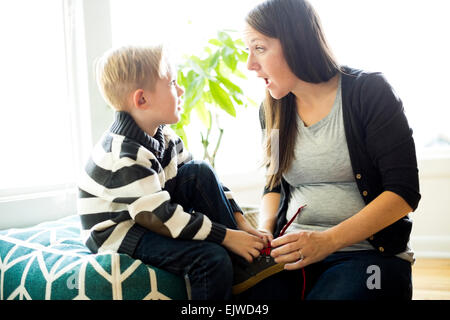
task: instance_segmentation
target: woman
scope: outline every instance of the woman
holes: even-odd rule
[[[283,291],[283,286],[290,286],[300,277],[306,281],[305,299],[372,299],[383,298],[412,299],[411,266],[414,259],[408,244],[412,223],[407,214],[416,209],[420,199],[417,163],[413,138],[400,100],[381,73],[366,72],[339,65],[333,55],[323,34],[319,18],[310,4],[302,0],[270,0],[258,5],[247,15],[244,40],[249,50],[247,67],[265,81],[267,95],[259,113],[266,140],[265,158],[268,170],[267,181],[261,205],[259,227],[271,239],[272,255],[277,263],[283,263],[289,272],[284,271],[261,282],[246,293],[247,298],[293,298],[290,290]],[[306,205],[281,237],[276,236],[302,205]],[[283,292],[289,292],[289,296],[279,296]],[[297,281],[298,293],[302,290]],[[262,290],[266,286],[271,290]]]

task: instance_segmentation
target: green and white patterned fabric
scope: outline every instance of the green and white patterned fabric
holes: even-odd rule
[[[124,254],[112,253],[92,254],[82,241],[80,235],[80,224],[78,215],[74,215],[56,221],[43,223],[29,228],[0,230],[0,300],[13,299],[61,300],[81,299],[104,300],[116,299],[123,300],[158,299],[187,299],[186,287],[183,278],[157,268],[147,265]]]

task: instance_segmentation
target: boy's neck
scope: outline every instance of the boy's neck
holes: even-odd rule
[[[163,135],[161,128],[157,128],[155,133],[152,135],[144,130],[137,122],[129,112],[123,111],[118,111],[115,116],[115,120],[110,129],[112,133],[122,135],[136,141],[157,155],[162,153],[165,147]]]
[[[152,137],[154,137],[159,127],[159,125],[153,125],[147,124],[144,122],[140,122],[139,120],[135,119],[136,124],[146,133]]]
[[[154,137],[158,129],[161,124],[157,123],[153,121],[149,120],[149,115],[145,112],[139,112],[127,111],[132,117],[136,123],[140,128],[142,130],[149,135],[149,136]]]

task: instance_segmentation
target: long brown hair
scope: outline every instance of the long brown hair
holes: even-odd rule
[[[245,20],[248,25],[257,31],[269,37],[279,39],[282,47],[284,57],[292,72],[301,80],[312,83],[319,83],[328,81],[339,72],[340,68],[329,47],[322,29],[319,17],[309,2],[305,0],[268,0],[254,7],[247,15]],[[291,93],[278,100],[273,98],[266,90],[266,97],[263,105],[266,134],[264,160],[264,166],[278,169],[268,173],[266,186],[270,189],[279,184],[282,176],[288,169],[294,158],[294,149],[297,135],[296,106],[296,97]],[[273,130],[279,130],[278,135],[279,146],[272,146]],[[274,153],[278,153],[278,159],[274,159]],[[274,161],[279,162],[274,165]]]

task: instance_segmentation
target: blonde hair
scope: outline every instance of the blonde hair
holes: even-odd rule
[[[153,91],[157,80],[166,76],[171,70],[166,51],[162,45],[154,46],[125,46],[108,50],[95,62],[95,71],[97,84],[104,98],[111,107],[116,110],[122,110],[126,105],[129,94],[138,89],[148,89]]]

